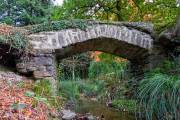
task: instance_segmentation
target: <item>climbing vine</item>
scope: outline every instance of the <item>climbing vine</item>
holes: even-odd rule
[[[88,23],[82,20],[63,20],[59,21],[47,22],[33,26],[31,26],[25,29],[28,29],[30,32],[35,33],[45,31],[50,31],[61,30],[71,28],[78,28],[83,30],[87,28],[88,27]]]
[[[26,47],[26,43],[27,45],[26,40],[27,39],[26,36],[19,32],[14,32],[8,35],[0,35],[0,43],[9,44],[12,48],[19,49],[25,49]]]

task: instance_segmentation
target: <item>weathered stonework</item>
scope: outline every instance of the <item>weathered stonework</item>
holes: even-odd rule
[[[57,89],[56,72],[56,59],[52,51],[40,51],[42,52],[37,52],[33,54],[27,55],[20,56],[22,57],[16,61],[16,67],[18,71],[18,72],[29,75],[33,76],[35,79],[40,80],[45,80],[45,79],[50,81],[52,87],[51,92],[52,90],[52,95],[56,95],[57,93]]]
[[[123,22],[107,23],[96,21],[89,21],[87,22],[92,25],[83,30],[77,28],[71,29],[66,29],[58,31],[41,32],[39,33],[29,35],[30,40],[28,41],[30,46],[32,47],[33,54],[25,55],[21,56],[21,58],[16,61],[16,65],[17,69],[20,73],[27,74],[34,76],[34,78],[39,79],[46,79],[46,78],[50,79],[53,87],[53,94],[57,90],[56,71],[56,59],[61,59],[79,53],[90,51],[101,51],[113,54],[127,59],[131,61],[131,69],[132,75],[141,77],[144,72],[160,64],[163,59],[164,61],[165,53],[164,48],[154,39],[153,34],[153,28],[152,24],[144,23],[137,23],[131,22],[133,23]]]
[[[156,45],[155,41],[153,37],[153,28],[152,24],[144,23],[133,23],[135,22],[130,23],[126,22],[108,23],[101,22],[97,21],[87,21],[92,25],[83,30],[77,28],[71,29],[66,29],[58,31],[42,32],[34,34],[30,34],[28,37],[30,38],[29,43],[32,47],[35,52],[34,54],[27,56],[29,55],[22,56],[21,59],[17,60],[17,69],[22,73],[27,74],[31,74],[38,79],[51,77],[56,78],[56,59],[60,59],[79,53],[90,51],[101,51],[113,54],[127,59],[131,61],[132,65],[132,72],[136,75],[141,74],[148,69],[158,64],[159,61],[163,60],[164,54],[160,45]]]
[[[46,53],[48,52],[44,53],[40,52],[42,53],[37,53],[29,55],[29,56],[27,55],[23,56],[19,59],[17,61],[17,65],[16,63],[17,70],[21,73],[27,74],[31,74],[34,75],[35,78],[41,79],[49,77],[55,77],[56,75],[56,73],[55,69],[56,71],[55,60],[55,56],[51,53],[53,52]]]
[[[129,28],[125,26],[113,25],[94,25],[90,27],[89,26],[86,30],[74,29],[68,29],[55,32],[43,32],[35,34],[30,35],[29,37],[31,40],[29,41],[31,45],[32,44],[34,49],[48,49],[52,50],[53,49],[61,49],[65,47],[73,45],[73,44],[85,42],[89,40],[98,39],[105,39],[103,38],[110,39],[114,39],[120,42],[125,42],[132,45],[147,49],[151,49],[153,46],[153,40],[150,34],[145,33],[147,32],[142,32],[135,29]]]

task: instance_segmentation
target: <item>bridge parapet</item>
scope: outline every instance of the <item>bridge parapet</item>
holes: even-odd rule
[[[29,35],[30,41],[29,41],[33,48],[36,49],[52,49],[50,50],[57,49],[61,49],[65,47],[70,46],[77,43],[81,43],[87,41],[95,39],[102,39],[106,38],[111,39],[115,39],[120,42],[125,42],[132,45],[147,49],[151,49],[153,46],[153,39],[150,33],[147,33],[143,31],[139,31],[139,30],[127,27],[122,24],[119,27],[119,24],[115,25],[97,24],[84,29],[86,30],[77,29],[79,28],[73,29],[67,29],[58,31],[42,32],[34,34]],[[133,24],[134,26],[137,24]],[[129,26],[131,25],[130,23]]]

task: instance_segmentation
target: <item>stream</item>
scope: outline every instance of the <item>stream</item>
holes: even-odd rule
[[[136,120],[134,115],[132,115],[126,112],[122,112],[114,109],[112,108],[110,108],[104,105],[99,103],[100,102],[95,101],[85,100],[81,100],[76,104],[75,108],[75,112],[82,114],[86,114],[89,113],[93,115],[94,116],[99,116],[103,115],[105,119],[106,120]]]

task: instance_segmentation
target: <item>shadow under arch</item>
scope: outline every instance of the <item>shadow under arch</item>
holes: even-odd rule
[[[144,48],[142,48],[138,46],[130,44],[124,41],[121,41],[116,39],[110,38],[102,37],[100,38],[91,39],[81,42],[76,42],[78,43],[68,45],[60,49],[55,49],[54,53],[55,55],[58,59],[62,59],[74,55],[90,51],[99,51],[115,55],[129,60],[130,61],[141,61],[141,64],[144,58],[145,60],[147,56],[148,58],[149,52],[149,50]]]
[[[115,55],[126,59],[130,61],[130,72],[132,75],[133,76],[142,76],[144,73],[145,69],[148,69],[147,66],[148,61],[147,61],[149,54],[149,50],[138,46],[127,43],[127,42],[111,38],[103,37],[99,37],[101,38],[90,39],[82,42],[78,42],[74,44],[67,45],[67,46],[60,49],[55,49],[54,53],[56,57],[57,61],[65,58],[70,57],[74,55],[90,51],[99,51]]]

